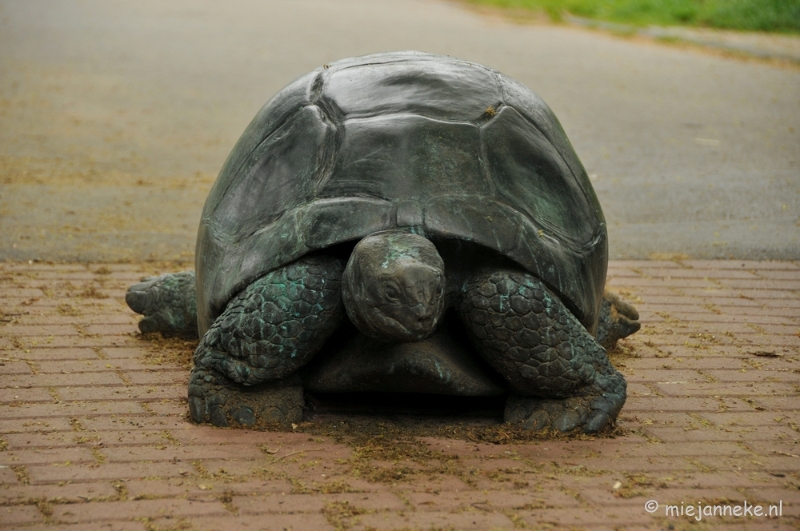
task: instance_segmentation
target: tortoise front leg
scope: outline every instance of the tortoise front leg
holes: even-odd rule
[[[467,283],[458,310],[479,353],[508,381],[514,393],[506,402],[505,421],[522,423],[524,427],[536,430],[546,428],[569,431],[579,427],[589,434],[613,423],[626,398],[626,381],[610,363],[605,351],[555,295],[551,293],[539,280],[529,274],[515,271],[498,271],[476,276]]]
[[[313,357],[341,322],[343,315],[340,290],[340,282],[343,266],[339,260],[329,257],[308,257],[273,271],[254,282],[230,301],[224,312],[216,319],[197,347],[189,385],[190,415],[195,422],[209,422],[218,426],[272,424],[286,424],[299,421],[302,416],[302,389],[295,373]]]

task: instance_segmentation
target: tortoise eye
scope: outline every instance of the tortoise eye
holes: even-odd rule
[[[384,292],[387,297],[391,299],[398,299],[400,294],[398,289],[395,285],[391,283],[387,283],[385,286]]]

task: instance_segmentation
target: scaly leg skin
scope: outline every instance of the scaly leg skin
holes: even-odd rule
[[[308,257],[273,271],[254,282],[232,299],[201,340],[194,355],[195,367],[190,378],[189,392],[191,417],[196,423],[209,422],[217,426],[297,423],[302,413],[302,389],[298,380],[293,385],[291,377],[317,353],[325,341],[341,323],[344,313],[340,291],[340,282],[343,264],[334,257]],[[296,405],[300,395],[300,406]]]
[[[505,420],[532,430],[552,429],[565,432],[578,428],[589,434],[613,424],[626,399],[626,381],[610,363],[605,351],[555,295],[549,292],[539,280],[529,274],[515,271],[498,271],[476,276],[465,287],[458,310],[478,351],[509,383],[513,392],[506,403]]]
[[[641,325],[638,321],[639,315],[636,309],[631,305],[623,301],[615,294],[605,291],[603,298],[597,330],[596,339],[604,348],[609,349],[613,348],[618,340],[628,336],[636,332],[640,329]]]
[[[196,297],[195,286],[195,272],[187,271],[182,273],[167,274],[156,277],[145,278],[140,282],[131,286],[126,293],[126,303],[134,311],[145,316],[139,323],[139,328],[142,333],[161,332],[167,335],[184,335],[198,338]]]

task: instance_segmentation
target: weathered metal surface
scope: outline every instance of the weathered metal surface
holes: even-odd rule
[[[199,326],[202,335],[230,298],[253,280],[312,251],[363,238],[375,231],[404,228],[433,240],[461,239],[482,245],[515,261],[561,295],[589,331],[596,325],[606,271],[607,243],[605,219],[585,172],[554,115],[542,100],[522,85],[489,68],[453,58],[413,52],[401,52],[348,59],[321,68],[296,80],[267,103],[248,127],[225,164],[204,208],[196,250]]]

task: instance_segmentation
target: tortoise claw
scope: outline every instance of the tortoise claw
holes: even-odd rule
[[[615,294],[605,291],[604,293],[598,325],[596,338],[599,343],[607,349],[613,348],[617,341],[638,331],[641,327],[638,311],[631,305],[623,301]]]
[[[613,425],[616,415],[612,415],[601,409],[593,409],[594,397],[573,397],[561,400],[553,399],[543,399],[531,397],[511,396],[507,402],[505,413],[505,421],[512,423],[519,424],[525,429],[533,431],[541,431],[547,429],[564,433],[571,432],[578,429],[587,434],[595,433],[605,428]]]
[[[609,415],[603,411],[595,411],[586,422],[584,425],[584,432],[589,434],[598,432],[606,426],[610,425],[614,422]]]
[[[597,375],[593,384],[582,389],[578,395],[560,399],[547,399],[527,396],[511,395],[506,402],[505,417],[506,422],[521,424],[523,428],[535,431],[547,429],[562,432],[569,432],[578,429],[588,434],[597,432],[607,427],[613,426],[614,422],[626,399],[626,384],[624,378],[616,371],[608,371]]]
[[[191,372],[188,389],[189,413],[195,423],[209,423],[218,427],[260,428],[275,426],[284,427],[302,421],[304,400],[302,388],[298,381],[289,380],[256,386],[242,386],[235,383],[213,370],[195,367]]]

